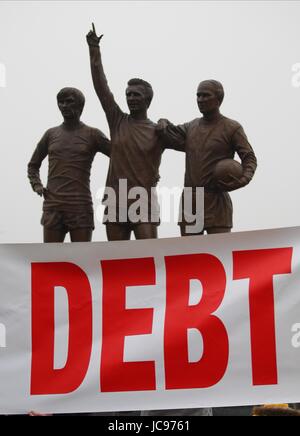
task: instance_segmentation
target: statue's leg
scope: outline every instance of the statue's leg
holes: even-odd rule
[[[108,241],[125,241],[130,240],[131,232],[131,228],[127,223],[121,224],[113,223],[110,223],[106,224],[106,229],[107,237]]]
[[[63,216],[60,212],[52,210],[48,210],[43,212],[41,223],[44,229],[43,236],[44,234],[44,243],[60,243],[64,242],[65,237],[67,232],[68,232],[64,224],[63,220]]]
[[[70,233],[71,242],[91,242],[92,238],[93,229],[89,228],[78,228],[80,229],[71,230]]]
[[[64,242],[65,236],[66,236],[66,232],[63,230],[57,230],[49,228],[44,227],[44,243],[60,243]]]
[[[204,229],[202,232],[198,233],[187,233],[186,230],[186,226],[189,224],[181,224],[180,227],[181,235],[182,237],[189,236],[199,236],[204,234]]]
[[[157,225],[154,225],[150,223],[142,223],[134,226],[134,231],[135,237],[137,240],[146,239],[157,239],[158,237],[158,232]]]

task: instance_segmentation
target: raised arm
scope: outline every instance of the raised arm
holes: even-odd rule
[[[43,186],[40,177],[40,168],[43,161],[48,154],[47,131],[38,144],[36,148],[28,165],[28,177],[33,190],[35,192],[42,197],[46,190]]]
[[[104,71],[103,67],[101,54],[100,49],[100,40],[102,39],[103,35],[99,37],[97,36],[94,24],[93,25],[93,30],[90,31],[86,37],[88,45],[89,45],[90,61],[91,70],[94,88],[104,110],[106,114],[109,124],[111,122],[115,112],[121,112],[120,108],[116,103],[108,85],[106,77]]]
[[[161,141],[164,149],[170,149],[178,151],[185,152],[185,146],[187,127],[185,124],[177,126],[173,125],[169,120],[165,119],[160,119],[157,124],[157,128],[156,130],[157,134]]]

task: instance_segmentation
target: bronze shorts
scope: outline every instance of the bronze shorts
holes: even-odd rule
[[[72,212],[56,211],[48,210],[43,212],[41,223],[45,227],[54,230],[67,232],[83,228],[87,228],[94,229],[94,216],[93,212]]]

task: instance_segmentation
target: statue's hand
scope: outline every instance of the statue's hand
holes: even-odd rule
[[[101,40],[103,36],[102,34],[99,38],[97,35],[96,30],[93,22],[92,25],[93,29],[88,33],[86,37],[88,45],[90,46],[94,46],[98,47],[100,43],[100,39]]]
[[[230,192],[238,189],[246,185],[246,180],[243,175],[241,178],[236,178],[238,177],[231,176],[231,178],[230,182],[223,182],[219,181],[217,184],[217,186],[221,191]]]
[[[35,192],[41,197],[45,197],[45,196],[47,193],[47,189],[42,186],[44,185],[38,184],[34,186],[34,192]]]
[[[159,119],[157,123],[156,130],[159,133],[165,130],[170,123],[167,119]]]

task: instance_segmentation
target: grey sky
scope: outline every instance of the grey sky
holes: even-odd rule
[[[120,106],[126,111],[125,88],[128,78],[140,77],[152,83],[155,94],[149,113],[152,121],[165,116],[177,124],[199,116],[195,96],[198,83],[203,79],[214,78],[224,83],[225,97],[222,112],[242,124],[257,155],[259,166],[254,180],[248,187],[233,194],[235,231],[300,225],[300,174],[299,170],[300,144],[300,89],[292,86],[292,66],[300,61],[300,2],[259,2],[172,2],[111,2],[5,2],[0,3],[0,63],[6,67],[6,88],[0,87],[0,110],[2,121],[0,127],[1,148],[0,171],[2,181],[0,189],[1,199],[0,242],[40,242],[42,237],[40,222],[42,201],[32,192],[26,177],[26,166],[36,144],[46,129],[62,122],[54,99],[58,90],[65,86],[77,86],[87,95],[83,121],[108,133],[108,128],[104,114],[93,89],[90,73],[88,51],[85,36],[94,20],[98,33],[105,33],[102,42],[103,61],[109,84]],[[182,186],[184,174],[184,155],[169,151],[164,154],[161,170],[161,186]],[[97,156],[92,171],[92,192],[95,197],[98,188],[105,184],[108,161],[104,156]],[[160,237],[179,236],[178,227],[174,224],[161,226]],[[105,240],[104,228],[98,221],[93,240]],[[42,172],[45,181],[47,166],[45,162]],[[99,200],[95,199],[95,210],[99,205]]]

